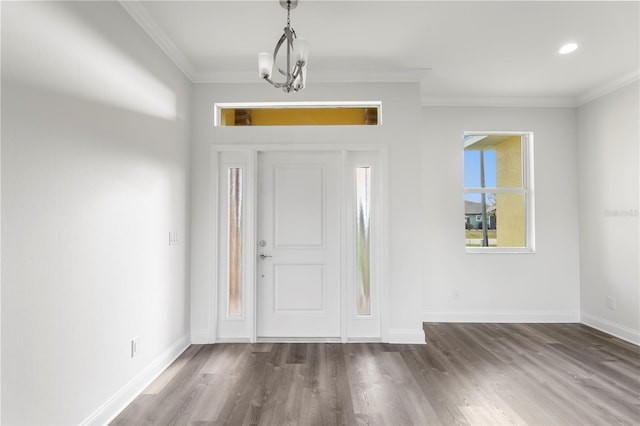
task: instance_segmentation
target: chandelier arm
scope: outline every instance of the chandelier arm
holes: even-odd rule
[[[293,50],[293,41],[295,37],[295,33],[291,27],[285,27],[282,35],[276,47],[276,51],[274,51],[274,63],[279,72],[289,80],[291,77],[289,70],[291,69],[290,60],[291,51]],[[279,67],[275,58],[278,51],[286,39],[287,43],[287,72]]]
[[[290,34],[287,34],[286,29],[285,32],[287,40],[287,51],[286,62],[287,78],[287,82],[291,81],[291,76],[290,72],[291,68],[290,64],[291,56],[292,43],[290,38]],[[289,24],[288,27],[286,28],[289,28]]]
[[[290,78],[285,82],[277,82],[268,77],[264,76],[263,79],[268,82],[273,86],[277,88],[284,88],[288,93],[292,89],[297,92],[303,89],[302,85],[294,86],[295,81],[298,77],[303,78],[303,66],[296,62],[296,64]]]
[[[286,30],[280,38],[275,47],[273,56],[274,60],[274,64],[279,72],[286,77],[288,77],[288,74],[278,66],[277,61],[277,55],[281,47],[285,40],[287,40],[286,32]]]
[[[283,88],[287,86],[289,84],[287,83],[281,83],[273,81],[271,78],[265,76],[265,77],[262,78],[273,86],[277,88]]]

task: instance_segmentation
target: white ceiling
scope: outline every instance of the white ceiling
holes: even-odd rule
[[[298,7],[292,11],[291,22],[299,37],[307,37],[311,46],[308,83],[341,81],[420,82],[422,99],[425,104],[458,105],[490,104],[501,105],[577,105],[638,78],[640,71],[640,1],[364,1],[300,0]],[[272,50],[286,23],[286,11],[279,6],[278,0],[232,1],[121,1],[122,5],[165,51],[193,82],[260,82],[257,73],[257,52]],[[556,50],[567,41],[579,42],[580,48],[571,55],[559,55]]]

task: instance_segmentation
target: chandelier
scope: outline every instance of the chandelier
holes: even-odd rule
[[[265,80],[277,88],[281,88],[287,93],[293,91],[297,92],[305,88],[306,81],[306,77],[309,47],[306,39],[298,38],[294,30],[290,24],[290,11],[297,7],[298,0],[279,0],[280,5],[287,10],[287,25],[284,29],[282,35],[276,44],[273,54],[263,52],[258,54],[259,77]],[[277,64],[277,56],[281,48],[286,42],[286,69],[284,70]],[[286,77],[286,81],[282,82],[277,82],[271,79],[274,63],[279,73]]]

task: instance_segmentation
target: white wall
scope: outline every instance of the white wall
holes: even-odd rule
[[[639,167],[640,121],[639,95],[640,85],[638,81],[584,105],[578,108],[578,141],[580,218],[581,296],[582,321],[590,325],[631,341],[640,345],[640,248],[638,211],[639,207],[640,176]],[[616,298],[616,310],[605,307],[608,296]]]
[[[577,174],[575,120],[575,109],[543,108],[480,108],[424,107],[423,112],[424,136],[422,142],[423,196],[425,207],[424,220],[428,225],[423,238],[425,248],[424,259],[423,317],[424,321],[517,322],[577,322],[579,318],[579,283]],[[463,131],[533,131],[534,140],[535,254],[474,254],[465,252],[463,218]],[[458,298],[453,297],[454,289],[460,289]]]
[[[390,244],[387,248],[390,264],[390,294],[381,302],[390,304],[390,314],[386,319],[391,331],[390,340],[418,338],[422,335],[420,313],[422,261],[421,227],[423,223],[421,201],[418,196],[420,183],[419,130],[420,113],[418,84],[411,83],[393,84],[313,84],[299,94],[285,94],[263,83],[245,85],[239,84],[220,85],[212,84],[199,84],[194,86],[193,106],[192,195],[192,311],[191,315],[192,339],[196,342],[210,342],[216,340],[215,283],[211,276],[213,212],[210,177],[217,172],[210,167],[210,148],[212,144],[381,144],[389,146]],[[247,128],[213,127],[214,102],[323,101],[382,101],[382,126],[348,127]]]
[[[116,2],[2,2],[2,424],[77,424],[87,419],[101,423],[137,390],[125,384],[147,376],[188,344],[189,319],[188,260],[189,237],[188,110],[191,85]],[[138,357],[130,359],[130,341],[134,337],[141,337]],[[168,231],[178,232],[179,245],[168,246]]]

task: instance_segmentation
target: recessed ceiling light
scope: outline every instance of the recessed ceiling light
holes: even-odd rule
[[[560,54],[567,54],[573,52],[578,48],[578,44],[576,43],[567,43],[560,48],[558,52]]]

